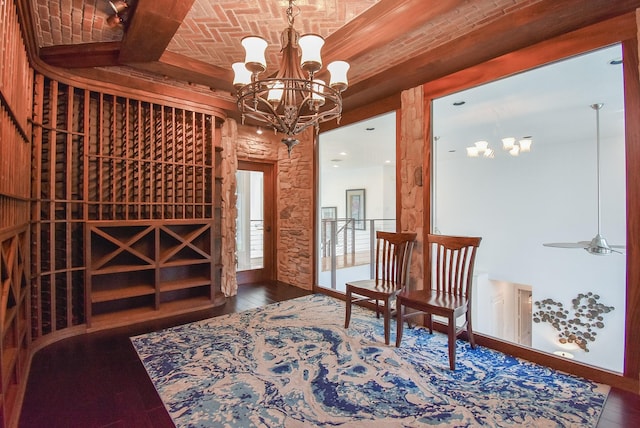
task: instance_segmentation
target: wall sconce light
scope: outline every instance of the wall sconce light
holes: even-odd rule
[[[128,7],[127,1],[123,0],[117,0],[115,1],[109,1],[109,3],[115,14],[120,14],[125,11]]]
[[[110,1],[108,2],[110,6],[114,13],[114,15],[109,16],[106,21],[108,26],[112,28],[116,27],[121,26],[125,23],[128,10],[129,6],[126,0],[118,0],[114,1]]]
[[[109,27],[114,28],[120,26],[124,24],[124,20],[120,16],[116,14],[117,15],[112,15],[108,17],[106,22]]]

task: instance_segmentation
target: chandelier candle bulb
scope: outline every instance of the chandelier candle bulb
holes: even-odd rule
[[[508,151],[512,149],[514,146],[515,142],[515,138],[513,137],[507,137],[502,139],[503,147],[503,149]]]
[[[488,146],[488,142],[486,141],[478,141],[474,143],[474,144],[478,151],[479,152],[483,152],[487,150]]]
[[[520,147],[518,145],[514,145],[510,151],[509,149],[509,154],[513,156],[518,156],[520,151]]]
[[[325,81],[316,79],[313,84],[312,101],[316,107],[322,106],[325,102],[325,98],[323,94],[324,93]]]
[[[257,36],[247,36],[242,39],[241,43],[245,50],[245,67],[253,73],[260,73],[266,70],[266,63],[265,52],[268,45],[266,40]]]
[[[300,61],[302,69],[312,74],[320,70],[322,66],[321,54],[321,50],[324,44],[324,40],[321,36],[314,34],[307,34],[299,38],[298,43],[302,51],[301,57],[301,61]]]
[[[284,87],[284,83],[279,81],[273,85],[272,89],[269,90],[268,97],[267,97],[269,102],[276,104],[280,102],[282,98]]]
[[[523,152],[530,152],[532,141],[530,138],[525,138],[520,140],[519,139],[520,151]]]
[[[240,89],[243,86],[251,83],[251,72],[248,70],[243,62],[237,62],[231,65],[234,72],[234,78],[233,85],[236,90]]]
[[[467,156],[472,157],[478,157],[479,154],[478,149],[477,147],[473,146],[472,147],[468,147],[466,148],[467,154]]]
[[[348,87],[348,83],[347,74],[350,66],[347,62],[343,61],[332,61],[327,67],[331,77],[330,80],[330,87],[340,92],[344,91]]]

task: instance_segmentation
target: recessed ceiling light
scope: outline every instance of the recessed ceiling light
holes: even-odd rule
[[[372,131],[376,129],[373,127],[367,127],[366,130],[368,131]]]
[[[342,160],[343,159],[334,158],[336,159],[331,159],[331,162],[341,162]]]
[[[453,105],[456,106],[461,106],[465,104],[466,102],[461,100],[459,101],[457,101],[453,102]]]
[[[609,64],[612,65],[619,65],[623,63],[622,59],[618,58],[617,58],[609,61]]]
[[[447,151],[450,153],[454,153],[457,151],[454,149]]]

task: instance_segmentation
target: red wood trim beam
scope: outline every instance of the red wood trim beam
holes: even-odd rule
[[[421,26],[442,14],[449,12],[466,2],[462,0],[446,0],[435,2],[430,2],[422,0],[382,0],[326,38],[323,55],[327,64],[334,60],[344,60],[348,61],[382,47],[399,37]]]
[[[614,2],[607,0],[543,0],[526,8],[507,14],[490,24],[475,30],[462,37],[442,45],[352,86],[343,94],[343,108],[349,110],[401,91],[442,77],[500,56],[593,24],[631,12],[640,6],[640,0],[622,0]]]
[[[632,378],[636,380],[640,380],[640,359],[638,355],[640,351],[640,283],[640,241],[640,169],[638,165],[640,161],[640,124],[637,119],[640,111],[640,79],[638,67],[640,60],[638,39],[634,38],[623,42],[625,98],[625,135],[627,187],[627,239],[626,248],[627,258],[626,311],[626,326],[624,372],[625,377]],[[635,15],[640,26],[640,10]],[[640,383],[634,392],[640,393]]]
[[[172,105],[180,108],[184,108],[221,117],[227,117],[226,111],[236,110],[235,100],[230,100],[193,92],[188,93],[183,89],[163,84],[162,82],[151,82],[133,77],[94,68],[95,69],[78,69],[71,74],[67,73],[64,80],[78,87],[86,87],[94,91],[103,92],[107,94],[116,94],[155,103]]]
[[[129,22],[123,41],[119,59],[121,63],[131,63],[155,61],[159,60],[193,5],[194,0],[138,0]]]
[[[204,85],[210,88],[235,94],[235,91],[232,84],[233,80],[233,71],[219,67],[175,53],[165,51],[159,60],[147,63],[141,63],[131,64],[132,67],[155,73],[160,75],[170,77],[182,81]]]
[[[50,65],[58,67],[72,68],[102,67],[119,65],[118,58],[120,54],[121,42],[102,42],[98,43],[91,43],[67,45],[59,45],[39,48],[39,56],[41,60]]]

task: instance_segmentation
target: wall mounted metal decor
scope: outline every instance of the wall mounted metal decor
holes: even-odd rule
[[[565,308],[562,302],[558,302],[548,298],[534,303],[537,310],[533,315],[533,321],[537,323],[545,322],[549,323],[559,332],[558,336],[560,344],[575,343],[586,352],[589,352],[588,343],[596,341],[597,333],[596,329],[601,329],[605,327],[603,315],[616,309],[612,306],[607,306],[599,302],[600,296],[591,292],[577,294],[579,295],[572,300],[571,310]]]

